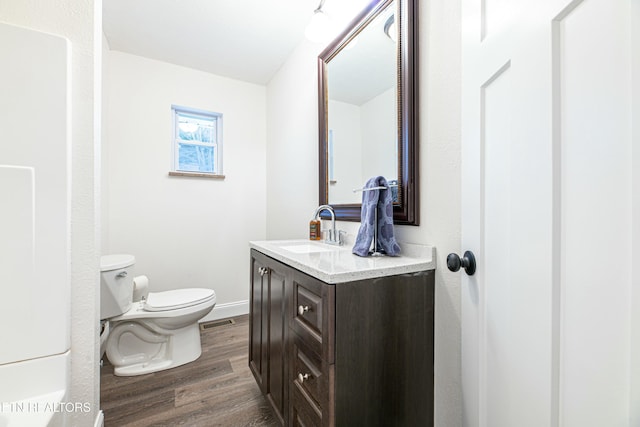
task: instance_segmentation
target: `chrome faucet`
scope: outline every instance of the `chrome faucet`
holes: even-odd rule
[[[322,211],[326,210],[330,213],[331,217],[331,229],[327,231],[327,235],[324,235],[324,242],[329,244],[336,245],[344,245],[344,236],[345,232],[336,230],[335,215],[333,208],[329,205],[320,205],[316,210],[314,214],[314,219],[318,219],[319,215]]]

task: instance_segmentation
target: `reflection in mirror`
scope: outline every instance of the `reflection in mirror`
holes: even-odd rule
[[[397,121],[396,72],[397,46],[394,22],[396,10],[394,2],[388,6],[355,37],[347,43],[340,54],[335,56],[327,65],[328,123],[328,146],[329,184],[328,195],[330,204],[359,203],[362,195],[352,190],[363,185],[370,177],[381,175],[396,183],[398,178],[397,157]]]
[[[372,2],[352,23],[350,27],[318,56],[319,90],[319,204],[331,204],[338,220],[360,221],[360,204],[362,193],[352,191],[362,187],[369,178],[382,175],[393,184],[392,193],[394,200],[394,223],[418,225],[419,219],[418,205],[417,80],[417,22],[416,15],[418,0],[380,0]]]

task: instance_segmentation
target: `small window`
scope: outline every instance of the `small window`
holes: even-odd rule
[[[173,105],[172,109],[173,115],[173,141],[172,145],[173,157],[172,171],[186,175],[193,174],[222,175],[222,114]]]

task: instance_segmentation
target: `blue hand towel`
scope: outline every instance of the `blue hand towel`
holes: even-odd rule
[[[400,252],[400,248],[394,237],[393,220],[393,203],[391,191],[389,191],[386,179],[379,175],[368,180],[363,188],[386,187],[388,189],[363,191],[361,214],[361,224],[352,253],[361,256],[365,256],[369,255],[369,250],[374,237],[374,231],[377,227],[377,251],[392,256],[397,256]],[[376,215],[377,211],[377,224],[375,223]]]

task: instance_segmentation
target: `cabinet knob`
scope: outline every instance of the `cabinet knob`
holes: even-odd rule
[[[259,274],[262,276],[263,276],[268,273],[268,268],[266,267],[260,267],[258,270]]]
[[[304,315],[304,313],[309,311],[309,306],[305,306],[301,305],[299,306],[298,307],[298,311],[299,315]]]
[[[301,384],[306,380],[310,378],[309,374],[305,373],[306,374],[299,373],[298,375],[298,379]]]

